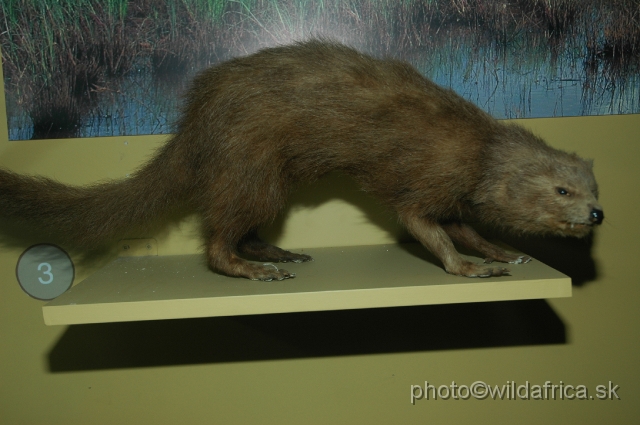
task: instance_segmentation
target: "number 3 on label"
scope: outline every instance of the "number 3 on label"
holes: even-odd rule
[[[49,263],[43,262],[45,263],[40,263],[38,266],[38,271],[41,271],[44,276],[45,274],[48,278],[46,280],[40,277],[38,279],[41,284],[49,284],[53,282],[54,278],[51,265]]]
[[[39,300],[50,300],[55,298],[63,293],[70,288],[73,282],[75,274],[75,269],[73,263],[67,253],[58,246],[51,244],[36,244],[26,249],[21,255],[16,266],[16,277],[21,288],[30,296]]]

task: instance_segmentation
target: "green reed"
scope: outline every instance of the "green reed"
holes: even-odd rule
[[[24,105],[34,122],[51,120],[51,112],[61,116],[68,112],[73,118],[61,126],[77,126],[83,109],[91,106],[91,98],[97,93],[110,90],[107,84],[109,77],[123,75],[140,68],[157,73],[197,66],[265,46],[315,36],[325,36],[349,41],[360,48],[397,55],[415,50],[436,49],[444,43],[442,33],[452,37],[473,35],[483,42],[502,48],[517,43],[530,36],[550,46],[567,43],[582,44],[590,61],[620,65],[638,57],[640,50],[640,2],[636,0],[513,0],[505,3],[491,0],[96,0],[3,0],[0,4],[0,37],[7,94],[16,98],[14,103]]]

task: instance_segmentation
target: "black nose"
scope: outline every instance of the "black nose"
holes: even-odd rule
[[[593,208],[591,211],[590,216],[591,221],[598,225],[601,224],[604,219],[604,214],[602,210]]]

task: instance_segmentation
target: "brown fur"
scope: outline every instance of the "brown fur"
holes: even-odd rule
[[[235,59],[207,70],[194,80],[177,133],[159,152],[156,157],[129,179],[85,188],[69,187],[47,179],[20,176],[8,171],[0,171],[0,212],[5,216],[20,218],[35,223],[44,222],[61,231],[74,243],[88,248],[122,235],[131,225],[148,222],[180,203],[202,214],[209,266],[226,275],[266,280],[294,277],[288,271],[246,261],[241,256],[272,262],[310,260],[308,256],[290,253],[258,240],[256,228],[273,220],[285,204],[290,190],[299,182],[312,181],[335,169],[343,171],[396,212],[411,233],[442,261],[447,272],[467,276],[495,276],[509,272],[501,267],[473,264],[461,258],[451,240],[478,251],[492,260],[514,263],[526,261],[487,242],[465,223],[475,221],[524,233],[584,236],[603,218],[591,165],[574,154],[557,151],[523,128],[497,121],[450,90],[436,86],[403,61],[374,59],[341,45],[320,41],[313,41],[261,51],[251,56]]]

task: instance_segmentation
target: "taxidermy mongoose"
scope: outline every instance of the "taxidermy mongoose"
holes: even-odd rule
[[[312,40],[291,45],[266,49],[245,57],[233,59],[197,75],[188,93],[176,133],[151,160],[128,179],[82,187],[70,187],[46,178],[18,175],[9,171],[0,171],[0,215],[38,225],[44,223],[78,247],[92,248],[121,236],[132,226],[150,222],[179,204],[201,213],[208,263],[213,270],[226,275],[266,281],[292,278],[295,274],[268,264],[249,262],[246,257],[265,262],[303,262],[312,259],[307,255],[292,253],[261,241],[256,234],[258,227],[273,220],[286,204],[288,194],[298,183],[313,181],[336,169],[354,178],[361,188],[395,211],[410,233],[441,261],[448,273],[472,277],[500,276],[510,272],[489,262],[526,263],[530,258],[509,253],[481,238],[467,223],[477,222],[522,233],[585,237],[604,217],[591,162],[551,147],[521,126],[500,122],[450,90],[435,85],[407,63],[389,59],[377,59],[340,44],[319,40]],[[485,265],[465,261],[455,249],[453,241],[487,256]]]

